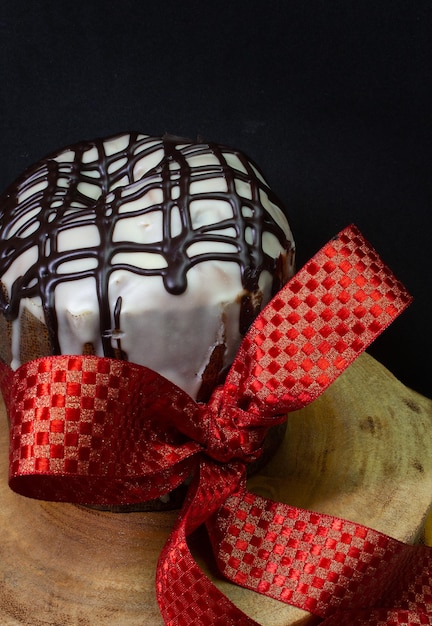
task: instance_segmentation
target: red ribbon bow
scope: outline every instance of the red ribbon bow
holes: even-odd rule
[[[246,464],[259,457],[268,428],[285,420],[288,412],[301,408],[319,396],[335,379],[411,301],[409,295],[353,225],[343,231],[306,264],[259,315],[241,345],[224,385],[216,389],[207,405],[196,403],[183,391],[153,371],[128,362],[90,356],[55,356],[31,361],[13,372],[4,365],[1,372],[3,392],[11,421],[10,486],[21,494],[44,499],[97,504],[122,504],[146,501],[170,492],[194,474],[181,514],[159,560],[156,585],[158,600],[166,625],[257,625],[228,600],[204,575],[189,552],[187,537],[205,522],[220,571],[234,583],[313,612],[329,624],[429,624],[432,611],[432,594],[428,571],[432,565],[431,551],[423,546],[408,546],[368,528],[347,521],[265,500],[246,491]]]

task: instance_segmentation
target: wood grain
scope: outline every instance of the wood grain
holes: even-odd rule
[[[344,517],[373,527],[403,541],[414,542],[422,536],[426,518],[432,507],[432,401],[408,389],[371,357],[364,354],[311,406],[290,415],[285,439],[273,460],[250,481],[250,488],[257,493],[298,506]],[[4,626],[93,626],[98,623],[107,626],[162,626],[154,592],[154,580],[157,558],[174,522],[176,512],[144,513],[109,513],[72,505],[33,501],[12,493],[7,486],[7,454],[8,440],[5,413],[2,406],[0,441],[0,613]],[[265,626],[310,625],[317,621],[307,613],[242,589],[220,579],[214,569],[205,535],[200,530],[190,541],[194,554],[219,587],[243,610]]]

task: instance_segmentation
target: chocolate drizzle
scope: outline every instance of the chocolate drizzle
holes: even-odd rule
[[[169,136],[158,138],[132,133],[107,139],[81,143],[48,157],[31,168],[7,190],[0,202],[0,266],[2,277],[22,255],[37,253],[37,263],[27,263],[27,270],[13,282],[9,299],[0,289],[0,310],[9,322],[18,318],[22,298],[40,297],[49,333],[52,354],[60,354],[55,303],[56,287],[61,283],[90,277],[94,279],[100,312],[100,332],[105,356],[115,356],[111,328],[120,329],[120,301],[112,313],[109,302],[109,280],[112,273],[121,269],[145,276],[160,276],[167,291],[175,295],[186,292],[188,271],[195,265],[207,261],[228,261],[238,264],[245,293],[245,307],[242,318],[242,332],[251,323],[255,315],[249,295],[258,291],[258,281],[262,270],[268,270],[275,278],[273,292],[280,288],[285,278],[278,269],[279,260],[263,250],[263,234],[267,232],[275,236],[286,251],[290,251],[290,241],[262,204],[262,193],[277,207],[280,203],[260,176],[256,167],[240,152],[212,143],[193,142]],[[114,236],[116,225],[124,218],[141,216],[161,211],[162,235],[161,240],[148,243],[118,240]],[[232,215],[213,224],[195,225],[190,205],[197,200],[228,203]],[[59,245],[59,234],[86,226],[97,227],[98,241],[92,246],[80,248],[79,243],[72,249],[62,250]],[[192,191],[191,184],[215,180],[215,189],[219,189],[221,179],[226,183],[226,190]],[[161,261],[144,266],[132,264],[133,256],[144,252]],[[78,270],[62,271],[62,265],[73,261],[83,262]],[[193,243],[207,243],[205,252],[191,254]],[[155,190],[162,199],[149,205],[149,193]],[[239,183],[246,185],[250,192],[246,198],[237,191]],[[119,139],[119,149],[112,154],[107,143]],[[153,165],[141,173],[136,173],[146,160]],[[172,227],[174,213],[179,222],[174,233]],[[125,262],[125,253],[131,261]]]

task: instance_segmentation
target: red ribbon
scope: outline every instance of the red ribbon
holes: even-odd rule
[[[259,457],[268,428],[285,420],[287,414],[315,400],[410,302],[410,296],[353,225],[343,231],[306,264],[259,315],[241,345],[224,385],[216,389],[207,405],[196,403],[183,391],[153,371],[128,362],[90,356],[55,356],[31,361],[13,372],[4,365],[0,372],[2,387],[10,419],[10,485],[17,493],[37,498],[93,504],[127,504],[153,499],[169,492],[194,475],[178,521],[159,559],[156,586],[158,600],[165,623],[173,626],[196,625],[257,625],[222,594],[201,571],[189,551],[186,538],[205,522],[220,571],[235,583],[324,617],[326,624],[432,624],[432,591],[428,573],[432,566],[431,551],[423,546],[408,546],[362,525],[277,503],[252,495],[246,488],[246,464]]]

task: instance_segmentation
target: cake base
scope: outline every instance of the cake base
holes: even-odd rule
[[[403,541],[414,542],[421,539],[426,518],[432,507],[432,456],[429,451],[432,432],[432,401],[408,389],[371,357],[364,353],[313,405],[290,415],[285,439],[275,457],[249,481],[251,490],[273,499],[343,517],[372,527]],[[98,623],[107,626],[162,626],[154,589],[155,571],[158,557],[176,518],[177,511],[142,513],[109,513],[73,505],[35,501],[15,494],[7,487],[7,459],[8,437],[5,413],[2,405],[0,420],[0,528],[0,610],[2,626],[40,626],[48,624],[67,626],[91,626]],[[201,530],[190,540],[194,555],[215,583],[246,613],[265,626],[310,626],[320,621],[307,613],[243,589],[221,579],[215,570],[205,534]]]

